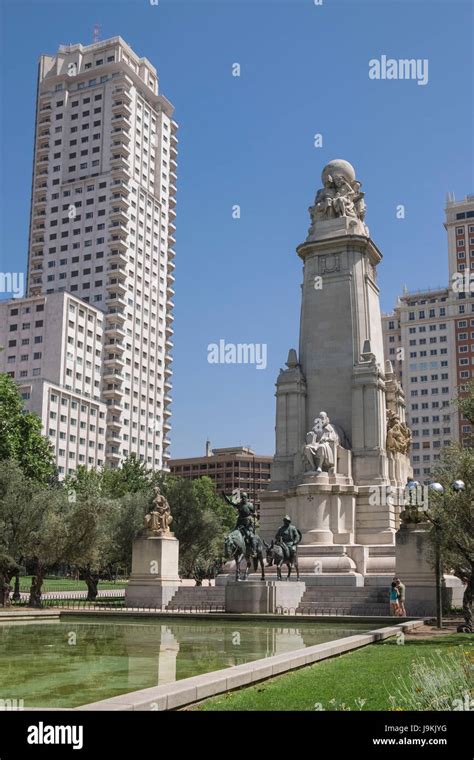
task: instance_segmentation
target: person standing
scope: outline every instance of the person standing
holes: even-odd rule
[[[406,616],[405,601],[405,586],[398,577],[395,577],[394,580],[397,585],[397,589],[399,593],[399,598],[400,616]]]
[[[390,593],[390,603],[391,615],[395,616],[399,616],[400,612],[399,597],[399,593],[396,582],[394,580],[391,584]]]

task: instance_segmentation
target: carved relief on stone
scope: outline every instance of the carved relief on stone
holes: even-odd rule
[[[386,449],[393,453],[400,452],[398,453],[408,454],[411,444],[412,435],[410,430],[406,424],[400,421],[400,419],[396,413],[390,410],[387,413],[387,426]]]
[[[318,271],[319,275],[329,274],[340,271],[340,256],[337,254],[333,255],[328,255],[320,256],[318,262]]]

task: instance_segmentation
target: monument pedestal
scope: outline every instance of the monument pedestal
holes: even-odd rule
[[[306,587],[304,582],[298,581],[266,581],[249,580],[245,581],[227,581],[225,588],[225,610],[229,613],[252,613],[256,614],[275,613],[281,608],[296,611]]]
[[[405,606],[407,615],[414,615],[431,616],[436,614],[436,582],[434,569],[428,560],[429,534],[431,526],[427,523],[402,523],[396,535],[396,574],[402,581],[406,588],[406,597]]]
[[[179,542],[173,535],[158,535],[145,533],[134,539],[132,551],[132,574],[125,595],[125,605],[132,607],[150,606],[155,607],[165,607],[174,595],[180,586],[180,579],[178,574]]]

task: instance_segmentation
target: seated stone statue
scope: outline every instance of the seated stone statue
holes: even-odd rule
[[[170,526],[173,520],[169,504],[166,498],[161,493],[160,489],[157,485],[154,490],[154,494],[153,509],[145,517],[144,521],[145,525],[145,529],[159,535],[171,535]]]
[[[320,474],[324,469],[328,470],[335,465],[332,441],[337,445],[340,443],[340,438],[338,433],[334,427],[330,424],[329,417],[323,410],[315,420],[312,430],[308,432],[306,438],[307,442],[303,450],[304,455],[312,470]]]

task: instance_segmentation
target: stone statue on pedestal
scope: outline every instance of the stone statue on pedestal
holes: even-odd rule
[[[356,180],[353,167],[346,161],[337,158],[327,164],[322,173],[323,187],[317,191],[313,207],[309,208],[312,224],[309,233],[310,237],[314,232],[316,225],[324,221],[336,219],[340,217],[346,217],[353,220],[354,227],[359,225],[364,234],[368,234],[368,230],[364,223],[366,208],[364,197],[365,193],[361,192],[361,183]]]
[[[330,424],[329,417],[323,410],[314,421],[313,428],[307,433],[306,440],[307,442],[303,449],[303,453],[306,461],[310,466],[312,471],[320,473],[325,469],[329,469],[335,465],[333,441],[337,447],[340,442],[340,437],[334,426]]]
[[[170,530],[170,526],[173,520],[171,513],[170,506],[167,500],[161,493],[160,489],[157,485],[154,490],[154,498],[153,503],[154,507],[151,512],[146,515],[144,520],[145,526],[145,530],[156,535],[166,535],[171,536],[173,535]]]

